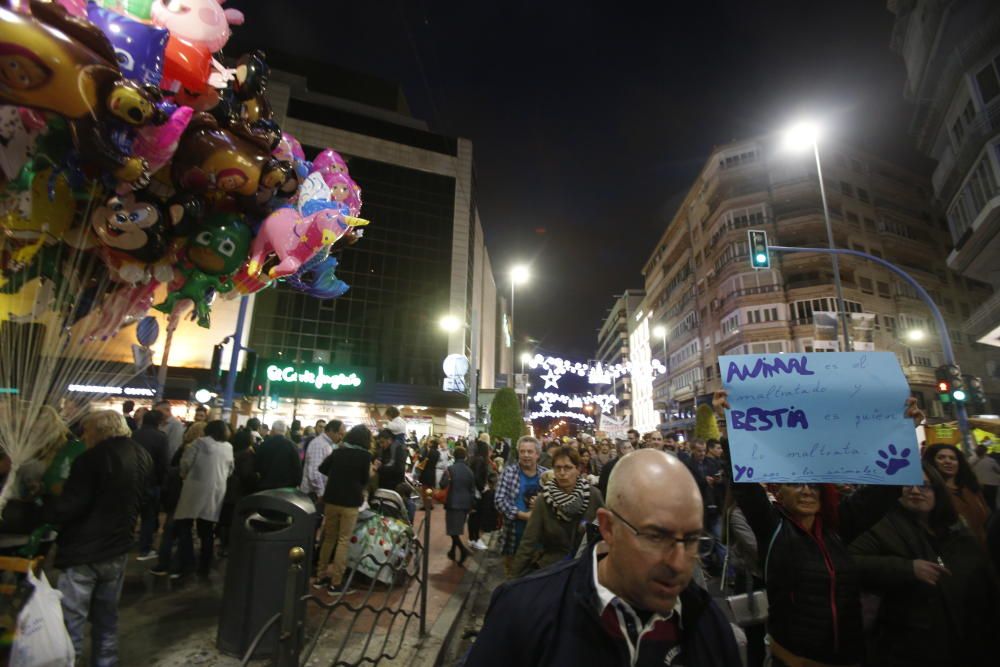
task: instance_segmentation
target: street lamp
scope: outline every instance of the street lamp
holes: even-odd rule
[[[530,278],[530,270],[526,265],[520,264],[512,267],[510,272],[511,292],[511,335],[512,341],[516,341],[514,322],[514,313],[515,289],[517,285],[525,284]]]
[[[807,121],[800,121],[787,129],[784,135],[783,146],[786,151],[800,151],[812,148],[816,164],[820,191],[828,242],[828,247],[832,250],[835,246],[824,183],[818,144],[821,134],[821,128],[815,122]],[[836,296],[840,313],[841,325],[843,329],[844,351],[851,351],[851,346],[847,312],[844,300],[840,275],[838,254],[831,254]]]
[[[532,357],[532,356],[529,352],[525,351],[520,355],[521,371],[523,375],[525,364],[529,363]]]
[[[915,342],[920,342],[926,339],[926,334],[924,330],[920,329],[912,329],[907,332],[906,337],[908,341]]]
[[[668,424],[672,423],[672,392],[670,372],[670,363],[667,344],[668,338],[667,326],[661,324],[654,327],[652,331],[653,335],[661,340],[663,349],[664,363],[666,370],[666,394],[667,416]]]
[[[444,331],[448,333],[452,333],[456,332],[464,326],[464,323],[456,316],[448,314],[443,316],[439,319],[439,327]]]

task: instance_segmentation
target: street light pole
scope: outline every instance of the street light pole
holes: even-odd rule
[[[843,329],[844,351],[852,351],[848,322],[848,315],[843,295],[838,256],[835,253],[831,255],[835,288],[842,329]],[[816,165],[829,249],[834,251],[835,245],[828,205],[825,188],[818,145],[818,140],[814,138],[812,144]]]

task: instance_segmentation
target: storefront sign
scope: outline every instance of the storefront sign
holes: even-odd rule
[[[362,386],[362,380],[356,372],[345,373],[341,372],[328,372],[322,364],[313,369],[303,368],[297,369],[293,366],[272,364],[266,367],[266,377],[273,385],[284,383],[309,385],[318,389],[326,389],[335,391],[343,387],[358,387]]]
[[[91,385],[71,384],[66,388],[70,392],[96,394],[116,395],[150,397],[155,396],[155,391],[149,388]]]

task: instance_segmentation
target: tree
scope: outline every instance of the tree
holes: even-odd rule
[[[521,435],[524,427],[518,399],[513,389],[508,387],[498,390],[490,407],[490,423],[489,432],[492,437],[508,438],[514,444]]]
[[[694,438],[703,440],[714,439],[718,440],[720,437],[720,431],[717,423],[715,414],[711,406],[703,403],[697,407]]]

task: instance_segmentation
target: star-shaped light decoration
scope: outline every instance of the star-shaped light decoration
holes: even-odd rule
[[[561,377],[561,375],[550,369],[546,374],[541,376],[544,383],[544,388],[553,388],[558,389],[558,382]]]

